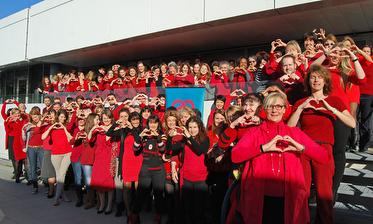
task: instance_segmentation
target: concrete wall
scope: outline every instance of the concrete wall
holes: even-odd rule
[[[259,1],[253,0],[163,0],[138,0],[134,1],[124,0],[108,0],[104,1],[92,0],[47,0],[32,6],[29,10],[28,18],[27,9],[0,20],[0,51],[7,54],[0,54],[0,66],[22,61],[26,58],[32,59],[110,42],[191,25],[247,14],[300,4],[312,2],[320,0],[263,0]],[[25,58],[27,32],[28,32],[27,54]],[[29,21],[29,27],[27,30],[27,17]]]

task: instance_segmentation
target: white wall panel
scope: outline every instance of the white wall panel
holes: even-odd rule
[[[275,0],[275,8],[279,8],[293,6],[301,4],[303,4],[315,2],[322,1],[320,0]]]
[[[206,22],[221,19],[247,14],[268,10],[274,9],[274,0],[259,0],[261,1],[255,0],[205,0],[205,16]]]
[[[27,58],[32,59],[69,51],[102,44],[152,33],[205,22],[274,9],[274,5],[280,7],[311,2],[316,0],[277,0],[263,0],[259,1],[255,0],[161,0],[99,0],[45,0],[31,7],[30,15]],[[9,54],[0,54],[0,65],[24,60],[26,32],[26,20],[9,26],[0,30],[0,50]],[[26,18],[26,10],[0,20],[0,27],[10,21],[20,17]]]
[[[27,21],[27,9],[16,13],[1,20],[0,21],[0,66],[25,60],[26,39]]]
[[[30,13],[30,32],[29,37],[30,43],[29,58],[35,58],[43,56],[62,52],[86,47],[145,34],[149,32],[149,4],[149,0],[142,0],[132,1],[128,5],[128,1],[114,0],[102,1],[80,0],[74,0],[58,6],[49,10],[35,13],[32,7]]]
[[[155,1],[150,1],[150,10],[149,14],[151,15],[150,22],[150,31],[153,32],[158,32],[158,31],[171,29],[204,22],[203,18],[204,10],[204,0],[184,0],[180,1],[168,0],[159,0]]]

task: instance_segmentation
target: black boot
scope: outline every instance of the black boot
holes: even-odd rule
[[[119,202],[121,203],[116,203],[116,210],[115,217],[119,217],[123,216],[124,204],[123,202]]]
[[[82,187],[83,186],[79,185],[77,186],[76,187],[76,191],[77,201],[75,205],[77,207],[81,207],[83,204],[83,194]]]
[[[37,194],[38,192],[38,183],[35,179],[33,182],[32,180],[33,187],[32,194]]]

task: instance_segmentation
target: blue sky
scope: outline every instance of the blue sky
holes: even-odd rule
[[[30,6],[42,1],[43,0],[0,0],[0,19],[1,19],[10,15],[14,13],[22,10],[26,8],[30,7]]]

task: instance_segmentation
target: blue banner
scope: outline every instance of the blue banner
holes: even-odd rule
[[[182,88],[178,87],[180,88],[167,88],[165,89],[166,99],[166,107],[174,106],[178,109],[180,109],[185,106],[189,106],[193,109],[198,109],[201,113],[203,119],[204,98],[205,92],[205,88],[197,88],[199,87],[191,88]]]

